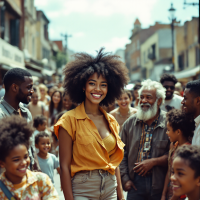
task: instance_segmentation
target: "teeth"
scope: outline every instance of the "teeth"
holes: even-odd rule
[[[18,169],[22,171],[25,170],[27,169],[25,168],[21,168],[23,169]]]
[[[93,96],[98,97],[102,96],[101,95],[93,94]]]

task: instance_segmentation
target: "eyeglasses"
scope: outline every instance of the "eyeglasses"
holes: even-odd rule
[[[176,88],[173,86],[169,86],[165,85],[167,86],[162,86],[166,88],[166,89],[171,88],[169,89],[173,90]]]

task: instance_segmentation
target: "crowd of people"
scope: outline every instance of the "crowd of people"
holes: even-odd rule
[[[59,85],[49,88],[43,84],[35,85],[29,72],[19,68],[13,68],[6,73],[3,80],[5,90],[0,102],[0,199],[4,200],[13,198],[17,200],[52,199],[59,199],[54,182],[54,169],[60,175],[61,187],[66,200],[88,200],[92,199],[113,200],[125,200],[124,191],[127,191],[127,200],[200,200],[200,80],[196,80],[186,83],[184,90],[173,74],[163,74],[159,82],[148,79],[140,83],[136,83],[132,91],[124,89],[128,82],[128,70],[118,56],[106,53],[101,48],[96,57],[83,53],[76,54],[74,60],[66,65],[63,72],[65,76],[62,87]]]

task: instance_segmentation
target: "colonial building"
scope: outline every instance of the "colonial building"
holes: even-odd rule
[[[194,79],[200,78],[200,65],[199,34],[199,18],[197,17],[192,17],[192,21],[186,21],[182,27],[177,28],[176,33],[177,31],[176,38],[176,44],[175,65],[175,69],[176,73],[175,74],[179,81],[183,82],[187,82]]]
[[[23,50],[24,36],[24,11],[23,13],[24,1],[22,0],[3,0],[5,1],[0,1],[0,84],[2,84],[2,79],[7,70],[8,70],[14,67],[18,67],[25,68],[24,59],[24,55],[22,51]]]
[[[125,59],[126,65],[128,68],[131,81],[132,82],[140,80],[144,78],[146,78],[146,73],[145,69],[147,68],[143,68],[144,71],[141,70],[141,46],[146,39],[148,38],[159,29],[168,28],[171,26],[167,24],[163,24],[156,22],[155,25],[151,26],[150,27],[146,29],[142,29],[140,21],[137,18],[134,23],[134,27],[132,31],[130,39],[131,41],[131,43],[126,45],[125,54]]]

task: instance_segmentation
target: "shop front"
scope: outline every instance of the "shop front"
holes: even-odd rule
[[[16,47],[11,45],[5,41],[0,38],[0,85],[2,85],[2,81],[5,74],[9,69],[14,68],[21,68],[25,69],[24,56],[23,52],[21,51]]]

